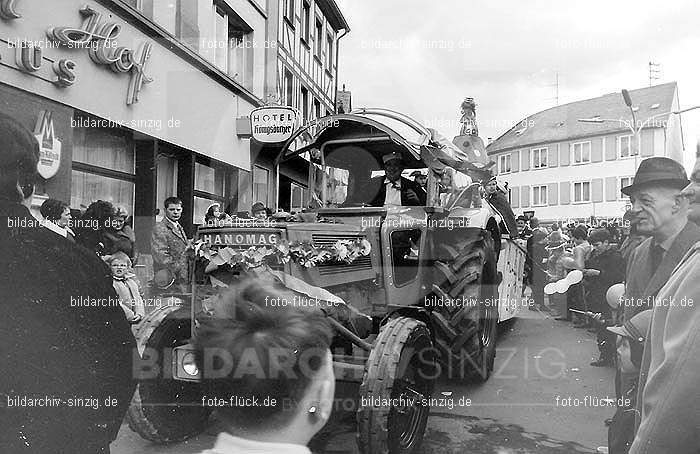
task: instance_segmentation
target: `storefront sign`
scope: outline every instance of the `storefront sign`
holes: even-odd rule
[[[0,0],[0,18],[7,20],[17,19],[22,16],[16,12],[15,7],[16,0]]]
[[[88,6],[86,6],[79,11],[84,18],[82,28],[60,27],[51,27],[46,32],[49,39],[71,48],[87,48],[89,56],[96,64],[109,66],[114,73],[131,73],[131,78],[127,95],[127,104],[130,105],[138,101],[139,93],[144,83],[149,83],[154,80],[145,74],[146,65],[151,55],[152,45],[149,41],[141,45],[138,54],[130,48],[117,46],[116,39],[121,31],[121,25],[113,22],[103,22],[103,14]]]
[[[36,123],[34,134],[39,144],[40,153],[37,171],[43,178],[48,179],[53,177],[59,169],[61,156],[61,142],[55,138],[54,127],[51,111],[41,111]]]
[[[250,115],[252,135],[255,140],[262,143],[282,143],[289,139],[292,135],[297,124],[298,113],[293,107],[271,106],[266,106],[253,110]]]

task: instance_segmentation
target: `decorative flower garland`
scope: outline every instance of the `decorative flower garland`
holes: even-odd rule
[[[369,255],[372,246],[365,238],[352,240],[339,240],[331,245],[323,246],[317,246],[309,241],[289,243],[285,239],[274,245],[262,246],[252,246],[247,249],[237,249],[226,247],[216,250],[211,249],[208,243],[201,240],[194,242],[191,247],[195,257],[207,259],[211,263],[219,266],[227,264],[236,267],[241,267],[246,270],[259,267],[265,264],[286,264],[291,260],[303,267],[308,268],[327,263],[341,263],[350,264],[360,257]]]

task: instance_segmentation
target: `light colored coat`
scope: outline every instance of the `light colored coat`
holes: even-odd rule
[[[700,346],[700,241],[698,241],[684,257],[667,282],[658,293],[649,332],[646,339],[641,369],[637,401],[638,411],[638,430],[629,454],[696,454],[700,452]]]

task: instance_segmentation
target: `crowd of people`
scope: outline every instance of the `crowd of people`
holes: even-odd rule
[[[16,121],[0,113],[0,291],[3,295],[0,327],[5,343],[3,362],[9,373],[3,375],[0,391],[10,396],[93,396],[101,402],[114,399],[115,404],[92,411],[65,405],[9,408],[0,413],[0,453],[109,453],[135,389],[131,364],[135,343],[129,322],[138,323],[146,314],[137,302],[140,290],[127,271],[138,256],[127,213],[102,200],[91,205],[80,219],[92,219],[105,228],[72,228],[70,211],[64,202],[48,200],[40,212],[55,225],[44,229],[25,227],[8,219],[29,219],[39,153],[35,138]],[[667,158],[648,158],[641,163],[632,185],[621,189],[630,196],[629,233],[614,226],[540,226],[536,218],[519,217],[514,224],[518,236],[527,241],[528,278],[536,308],[597,332],[601,358],[592,365],[617,367],[616,392],[634,398],[628,408],[619,408],[610,424],[608,453],[657,454],[692,454],[700,447],[700,397],[697,374],[700,369],[700,310],[693,303],[700,299],[700,151],[690,181],[681,165]],[[219,411],[224,430],[208,454],[267,452],[310,453],[306,445],[328,420],[334,397],[334,378],[330,348],[332,331],[326,318],[294,307],[269,308],[267,298],[294,298],[272,283],[252,281],[230,289],[214,314],[202,320],[196,341],[198,363],[206,378],[208,349],[224,352],[235,361],[254,352],[258,359],[272,359],[268,352],[276,348],[275,361],[290,367],[293,373],[260,379],[258,375],[222,376],[204,382],[210,395],[226,400],[233,395],[262,400],[274,398],[275,406],[228,406]],[[150,247],[156,273],[164,274],[168,285],[183,285],[188,272],[184,256],[189,240],[180,222],[183,201],[173,196],[164,202],[165,216],[154,228]],[[384,199],[421,199],[417,186],[395,177],[385,185]],[[67,309],[78,294],[101,300],[118,299],[128,304]],[[627,289],[615,308],[606,302],[607,288],[624,281]],[[584,277],[578,283],[566,280],[576,270]],[[207,215],[222,217],[219,205]],[[571,317],[571,308],[587,318]],[[557,291],[544,291],[552,283]]]
[[[697,374],[700,369],[700,312],[696,305],[700,295],[697,266],[700,255],[700,147],[696,165],[689,181],[682,165],[668,158],[656,157],[645,159],[638,168],[633,184],[621,189],[629,197],[632,206],[621,222],[594,226],[582,224],[561,226],[555,223],[543,229],[536,218],[517,217],[519,238],[527,240],[527,283],[532,290],[533,309],[551,312],[558,321],[571,321],[576,328],[587,328],[596,333],[600,356],[591,366],[616,368],[615,390],[627,405],[619,407],[609,424],[608,446],[600,448],[599,452],[620,453],[696,453],[699,445],[700,409]],[[609,290],[624,282],[624,293],[616,296]],[[581,279],[572,279],[579,270]]]

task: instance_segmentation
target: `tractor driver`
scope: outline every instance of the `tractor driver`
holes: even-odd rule
[[[382,156],[382,159],[384,164],[385,174],[383,182],[376,196],[371,203],[372,206],[385,206],[389,205],[412,206],[425,206],[427,196],[425,191],[421,188],[419,184],[401,176],[402,173],[405,168],[401,154],[394,152]]]

